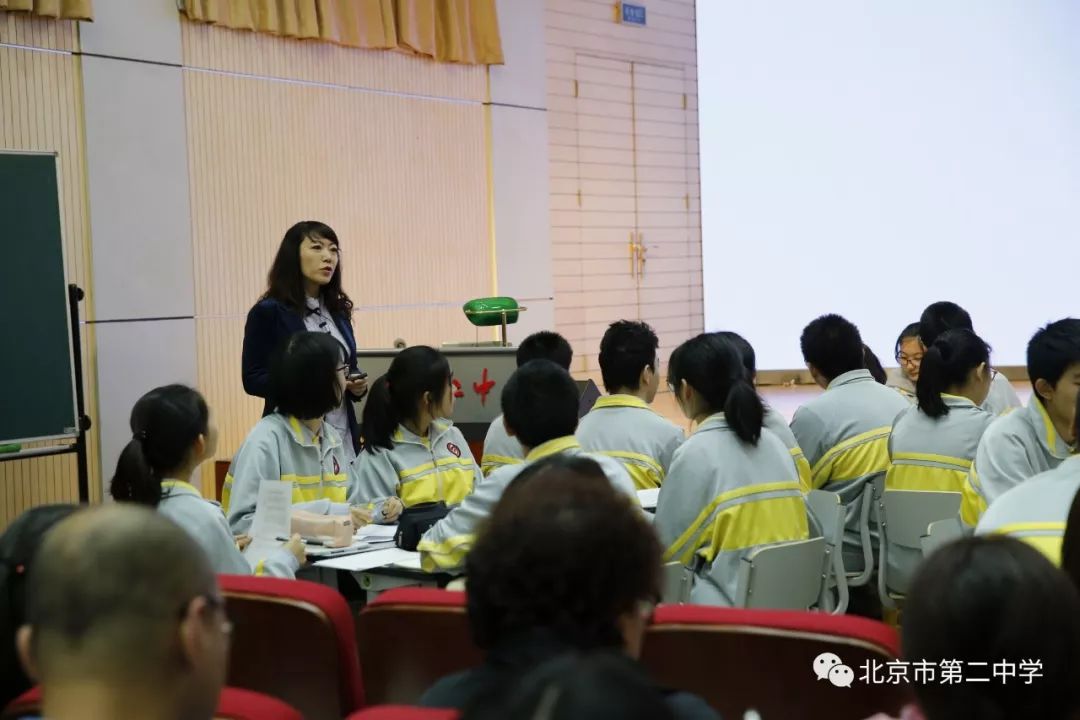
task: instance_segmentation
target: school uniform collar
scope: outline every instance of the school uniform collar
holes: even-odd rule
[[[306,447],[318,447],[324,450],[340,446],[341,441],[336,432],[327,432],[322,428],[317,434],[311,430],[307,425],[294,416],[281,416],[291,431],[290,435],[297,444]],[[323,428],[326,424],[324,420]]]
[[[1073,453],[1073,447],[1067,444],[1057,431],[1043,404],[1037,395],[1033,393],[1028,404],[1021,412],[1025,413],[1025,418],[1034,428],[1040,443],[1049,454],[1059,459],[1066,459]]]
[[[831,381],[825,389],[830,390],[841,386],[865,381],[876,382],[868,369],[859,369],[846,372],[838,376]]]
[[[401,443],[407,443],[427,446],[430,443],[434,443],[453,426],[452,420],[444,418],[434,419],[428,429],[428,436],[423,438],[402,424],[399,424],[392,437],[392,441],[396,444]]]
[[[726,416],[722,411],[709,416],[699,424],[692,434],[696,434],[709,431],[725,429],[729,427],[726,421]]]
[[[653,411],[647,402],[636,396],[625,394],[615,394],[598,398],[592,409],[615,408],[624,407],[642,409]]]
[[[526,462],[532,462],[557,454],[581,448],[580,444],[574,436],[570,435],[552,440],[544,443],[531,450],[525,458]]]
[[[978,406],[970,399],[966,397],[945,393],[941,393],[940,395],[945,405],[951,408],[978,408]]]
[[[178,480],[164,480],[160,483],[164,495],[174,496],[183,495],[190,495],[202,498],[201,492],[194,486],[187,482]]]

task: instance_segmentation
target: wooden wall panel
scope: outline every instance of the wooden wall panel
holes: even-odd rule
[[[464,300],[488,294],[492,262],[488,221],[487,149],[483,106],[477,99],[484,90],[484,70],[446,66],[398,54],[350,50],[184,24],[185,65],[225,68],[225,72],[184,68],[195,269],[199,383],[214,410],[221,433],[218,457],[229,458],[258,417],[262,403],[243,394],[240,373],[240,354],[245,314],[265,287],[265,276],[285,229],[300,219],[319,219],[334,227],[341,240],[344,286],[357,305],[354,323],[360,347],[387,347],[400,336],[413,345],[475,340],[476,334],[459,309]]]
[[[88,296],[82,307],[84,320],[93,314],[85,176],[85,158],[82,125],[82,90],[78,60],[69,53],[77,48],[77,32],[74,21],[56,21],[0,12],[0,42],[9,46],[0,47],[0,148],[58,152],[61,209],[68,280],[86,288]],[[0,529],[29,506],[46,503],[78,501],[75,455],[0,463]],[[83,327],[82,348],[88,414],[96,417],[95,368],[93,325]],[[99,495],[97,432],[91,430],[89,438],[92,500]]]

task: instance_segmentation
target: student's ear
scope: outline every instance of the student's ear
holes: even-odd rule
[[[1034,388],[1036,392],[1042,399],[1047,400],[1051,399],[1056,388],[1044,378],[1038,378],[1035,383]]]
[[[503,415],[502,420],[504,429],[509,437],[516,437],[516,433],[512,427],[508,424],[506,420],[505,415]]]
[[[207,439],[205,434],[200,433],[197,437],[193,445],[192,450],[194,457],[197,461],[201,461],[206,458],[207,446]]]
[[[40,682],[40,677],[37,666],[32,653],[33,633],[32,627],[28,625],[23,625],[17,630],[16,637],[16,645],[19,658],[21,662],[22,666],[28,677],[36,682]]]
[[[975,376],[977,380],[981,381],[989,376],[987,365],[988,363],[984,362],[975,368]]]
[[[190,667],[197,667],[201,665],[208,650],[206,643],[206,625],[211,614],[211,609],[205,597],[200,596],[193,599],[188,603],[178,629],[179,643],[181,654],[186,664]]]

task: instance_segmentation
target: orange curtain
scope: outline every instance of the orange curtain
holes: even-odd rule
[[[293,38],[317,40],[352,47],[375,49],[400,49],[430,57],[441,62],[473,64],[502,64],[503,57],[494,0],[183,0],[181,10],[189,20]]]
[[[93,13],[92,0],[0,0],[0,11],[24,11],[35,15],[62,19],[93,20]]]

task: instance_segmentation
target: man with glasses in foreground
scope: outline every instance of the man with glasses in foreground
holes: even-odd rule
[[[197,720],[212,717],[226,675],[230,629],[216,579],[204,554],[186,532],[164,517],[148,509],[129,505],[116,505],[77,512],[51,530],[39,550],[28,579],[27,624],[20,629],[16,640],[25,669],[42,685],[44,716],[52,720],[102,720],[133,716],[146,720]]]

